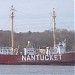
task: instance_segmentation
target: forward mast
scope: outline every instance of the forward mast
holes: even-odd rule
[[[14,48],[14,13],[15,9],[13,8],[13,4],[11,7],[11,11],[10,9],[11,13],[11,23],[12,21],[11,25],[12,23],[11,32],[11,46],[13,50]]]

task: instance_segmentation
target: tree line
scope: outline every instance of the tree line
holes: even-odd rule
[[[33,46],[33,47],[37,48],[41,47],[39,48],[53,47],[53,32],[49,30],[45,30],[44,32],[30,32],[32,31],[24,32],[20,32],[18,33],[14,32],[14,48],[19,47],[17,46],[21,45],[23,49],[24,48],[27,46],[27,42],[30,41]],[[75,47],[75,42],[74,41],[75,35],[75,31],[70,31],[66,29],[61,29],[63,30],[57,29],[56,32],[56,43],[58,44],[60,42],[64,41],[66,38],[66,43],[67,45],[66,50],[69,51],[74,51]],[[6,31],[0,30],[0,47],[11,47],[11,31]]]

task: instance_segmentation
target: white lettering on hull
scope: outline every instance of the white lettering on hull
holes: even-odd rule
[[[44,55],[40,55],[40,60],[44,60]]]
[[[53,55],[50,55],[50,60],[53,60]]]
[[[32,55],[31,58],[31,60],[35,60],[35,55]]]
[[[36,55],[36,59],[39,60],[39,55]]]
[[[54,59],[57,60],[58,60],[58,56],[56,55],[54,55]]]
[[[26,60],[26,55],[23,56],[22,54],[22,61],[25,60]]]
[[[45,60],[49,60],[49,56],[47,55],[45,55]]]
[[[62,59],[62,55],[59,55],[60,59],[61,61]]]
[[[27,60],[31,60],[29,54],[27,57]]]
[[[61,60],[62,59],[62,55],[58,55],[54,54],[56,55],[22,55],[22,61],[29,61],[34,60],[32,61],[39,60]]]

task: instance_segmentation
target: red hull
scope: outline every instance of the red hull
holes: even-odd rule
[[[15,64],[13,65],[17,64],[16,65],[20,64],[23,65],[23,64],[30,65],[75,65],[75,53],[64,53],[66,54],[62,54],[62,56],[61,60],[34,60],[36,61],[32,60],[30,61],[22,60],[22,55],[0,55],[0,64]]]

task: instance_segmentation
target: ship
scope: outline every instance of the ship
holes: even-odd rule
[[[21,46],[17,46],[19,47],[14,49],[14,33],[12,32],[14,32],[13,28],[14,30],[13,26],[14,12],[13,6],[12,5],[11,12],[12,25],[11,36],[12,46],[10,47],[0,47],[0,64],[5,65],[3,64],[8,65],[75,65],[75,52],[74,51],[72,52],[66,52],[66,40],[63,41],[58,43],[57,45],[56,42],[55,28],[56,30],[55,23],[56,25],[55,20],[56,17],[54,7],[53,10],[53,35],[54,43],[54,47],[50,48],[52,47],[46,47],[45,52],[44,54],[41,54],[36,51],[38,50],[42,50],[40,49],[41,48],[37,49],[32,46],[30,41],[28,41],[28,43],[26,47],[25,48],[21,48]]]

